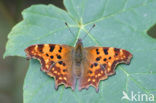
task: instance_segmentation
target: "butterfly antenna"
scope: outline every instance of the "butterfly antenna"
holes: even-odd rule
[[[75,35],[71,30],[67,23],[65,21],[65,24],[69,30],[70,32],[73,36],[74,38],[75,36]]]
[[[91,28],[90,28],[88,32],[83,38],[84,40],[90,32],[96,25],[94,23]]]

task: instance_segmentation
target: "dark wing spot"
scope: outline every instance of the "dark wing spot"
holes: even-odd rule
[[[52,52],[53,52],[53,51],[55,47],[54,45],[50,45],[50,50],[48,51]]]
[[[38,45],[38,50],[42,53],[43,53],[42,48],[43,50],[43,45]]]
[[[61,56],[59,55],[56,56],[58,57],[56,58],[61,59]]]
[[[99,54],[98,48],[97,50],[96,48],[96,53]]]
[[[107,61],[106,57],[105,59],[104,57],[103,61]]]
[[[94,62],[94,66],[97,66],[99,64],[95,63]]]
[[[59,47],[61,48],[57,51],[61,53],[62,49],[62,47]]]
[[[52,59],[55,57],[51,56],[49,57]]]
[[[90,74],[92,74],[92,71],[89,71]]]
[[[120,49],[114,48],[115,54],[116,57],[120,52]]]
[[[111,57],[108,58],[111,59]]]
[[[106,48],[104,49],[103,50],[105,55],[108,55],[108,49]]]
[[[63,64],[63,61],[61,61],[57,62],[61,65]]]
[[[93,68],[93,64],[92,63],[90,67]]]
[[[96,61],[98,61],[102,58],[100,57],[98,57],[97,56]]]
[[[39,51],[42,53],[42,50]]]
[[[114,48],[114,51],[119,51],[119,49],[118,48]]]
[[[67,69],[63,69],[63,72],[67,72]]]
[[[65,62],[64,64],[63,62],[63,66],[66,66]]]
[[[46,56],[49,56],[47,53]]]
[[[100,54],[98,51],[97,54]]]
[[[66,64],[62,61],[57,62],[61,65],[65,66]]]
[[[39,44],[41,45],[38,45],[38,49],[39,47],[40,49],[43,48],[43,45]]]

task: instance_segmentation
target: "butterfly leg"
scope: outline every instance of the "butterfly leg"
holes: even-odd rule
[[[109,73],[107,70],[107,66],[105,65],[100,64],[101,67],[104,71],[106,76],[112,75],[115,74],[115,70],[113,68]]]
[[[106,64],[102,64],[97,62],[95,62],[91,64],[94,64],[94,66],[98,65],[97,66],[99,65],[99,67],[98,69],[96,69],[95,74],[97,70],[99,72],[98,75],[100,76],[101,75],[105,75],[104,79],[105,77],[105,80],[108,76],[107,71],[107,65]],[[99,85],[95,86],[96,88],[96,92],[99,92]],[[104,74],[99,74],[102,73]],[[99,71],[100,69],[100,73]]]
[[[44,72],[50,72],[51,68],[53,68],[56,63],[59,63],[57,62],[51,62],[51,63],[50,67],[46,69],[45,67],[41,66],[40,70]]]
[[[59,63],[57,62],[53,63],[52,62],[47,72],[50,72],[51,68],[53,68],[54,67],[56,63]]]

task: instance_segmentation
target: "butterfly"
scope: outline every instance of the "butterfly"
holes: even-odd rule
[[[89,85],[95,87],[97,92],[99,89],[99,84],[101,80],[104,80],[108,78],[108,76],[112,75],[115,73],[115,69],[117,65],[117,64],[122,63],[129,64],[132,57],[132,55],[130,52],[123,49],[110,47],[98,47],[94,46],[90,47],[83,47],[82,39],[78,39],[75,47],[70,46],[62,44],[38,44],[32,45],[26,48],[25,51],[28,59],[34,58],[39,60],[41,64],[41,70],[51,77],[53,77],[55,81],[55,87],[57,90],[59,85],[64,84],[66,88],[67,87],[71,87],[74,91],[76,82],[78,79],[79,89],[80,90],[84,88],[88,89]]]

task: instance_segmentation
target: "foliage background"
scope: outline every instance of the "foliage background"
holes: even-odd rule
[[[27,62],[24,58],[16,57],[5,57],[7,58],[3,59],[3,54],[4,53],[7,40],[7,36],[13,26],[17,23],[22,20],[21,13],[24,9],[34,4],[53,4],[60,7],[60,8],[64,8],[62,0],[0,0],[0,103],[22,103],[23,101],[23,85],[24,79],[28,66],[28,60]]]
[[[21,103],[22,101],[22,85],[24,80],[25,73],[27,69],[26,64],[27,66],[27,61],[25,61],[25,59],[14,57],[10,57],[4,60],[3,61],[1,57],[0,60],[0,82],[0,103]],[[1,41],[1,46],[0,55],[2,58],[2,53],[3,54],[6,41],[7,34],[10,30],[11,27],[19,21],[21,20],[21,10],[22,10],[27,7],[28,7],[33,4],[42,3],[49,4],[47,3],[52,3],[61,7],[64,8],[61,1],[57,0],[41,0],[43,1],[36,0],[30,1],[32,0],[27,1],[17,0],[10,0],[12,1],[7,0],[4,1],[0,1],[0,27],[1,33],[0,31]],[[147,32],[153,37],[155,37],[155,27],[152,28],[152,29]]]

